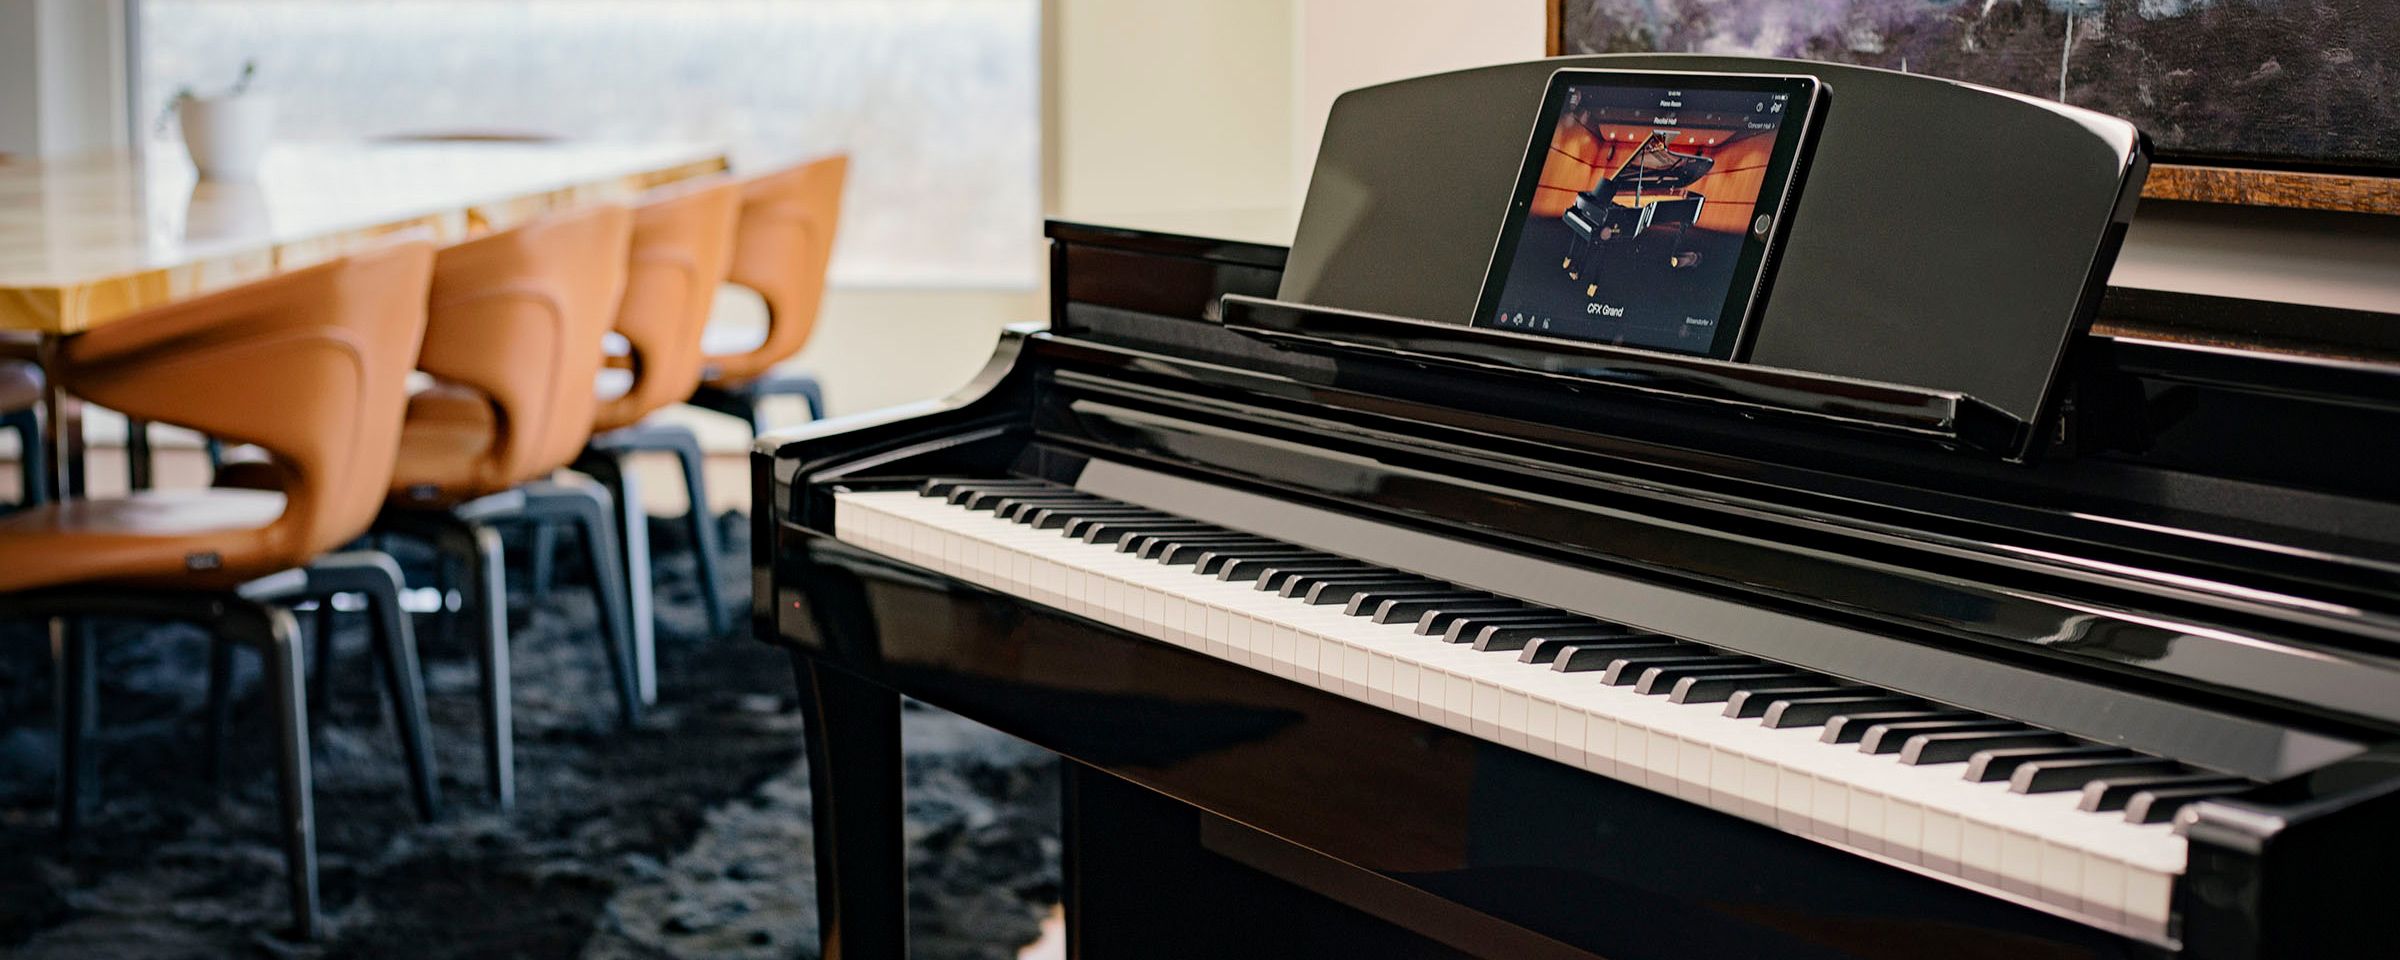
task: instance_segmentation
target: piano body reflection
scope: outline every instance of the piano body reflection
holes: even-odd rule
[[[1602,244],[1632,242],[1655,224],[1678,226],[1678,239],[1698,219],[1705,196],[1687,189],[1715,168],[1713,159],[1670,151],[1666,134],[1654,131],[1625,159],[1616,172],[1580,194],[1561,217],[1576,237],[1577,249],[1570,254],[1570,276],[1579,279],[1592,270],[1589,261]],[[1680,250],[1671,257],[1679,267],[1691,265]]]
[[[1406,204],[1315,221],[1291,246],[1053,221],[1053,311],[1047,326],[1011,330],[983,374],[953,397],[762,436],[754,454],[755,629],[794,652],[807,718],[827,957],[905,955],[898,711],[903,694],[999,728],[1066,758],[1065,910],[1075,957],[2249,957],[2366,956],[2383,947],[2400,830],[2400,362],[2390,317],[2114,289],[2071,332],[2066,364],[2029,399],[2036,429],[1979,438],[1960,394],[1921,393],[1941,414],[1869,424],[1907,394],[1850,376],[1825,379],[1814,411],[1790,402],[1810,381],[1763,367],[1714,396],[1676,392],[1668,374],[1616,383],[1417,349],[1471,335],[1530,351],[1538,340],[1242,299],[1342,292],[1346,267],[1384,262],[1379,216],[1423,217],[1424,270],[1375,284],[1473,299],[1473,237],[1439,248],[1458,212]],[[1501,208],[1517,158],[1504,150],[1405,200]],[[1810,276],[1787,275],[1770,331],[1853,316],[1809,313]],[[1548,63],[1449,79],[1537,92]],[[1841,73],[1845,108],[1872,103],[1874,77]],[[1851,189],[1820,167],[1809,197],[1841,205]],[[1690,382],[1752,367],[1682,360]],[[1760,352],[1802,364],[1808,344],[1762,341]],[[1707,58],[1657,58],[1668,69],[1722,69]],[[1355,126],[1390,135],[1361,99]],[[1934,219],[1992,231],[1998,216]],[[1276,309],[1304,321],[1267,337]],[[1392,329],[1374,345],[1338,333]],[[1506,139],[1467,127],[1461,144]]]

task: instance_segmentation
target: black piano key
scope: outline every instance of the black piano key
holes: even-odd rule
[[[988,501],[990,508],[998,516],[1022,522],[1025,515],[1036,510],[1057,506],[1074,506],[1097,510],[1130,506],[1118,502],[1081,495],[1031,495],[1000,493],[985,497],[969,498],[970,509],[976,509],[975,504]]]
[[[1146,558],[1155,558],[1159,551],[1169,544],[1185,542],[1245,542],[1259,540],[1252,535],[1215,527],[1195,527],[1187,530],[1153,533],[1131,533],[1116,541],[1115,547],[1120,552],[1129,553]],[[1080,533],[1068,532],[1069,538],[1080,538]]]
[[[1114,546],[1125,537],[1138,533],[1193,532],[1214,527],[1198,521],[1182,520],[1131,519],[1100,518],[1084,527],[1080,539],[1090,543]]]
[[[920,488],[920,495],[944,499],[955,505],[963,505],[969,497],[976,493],[1003,490],[1017,492],[1048,489],[1071,494],[1073,489],[1046,481],[1025,479],[977,480],[946,478],[934,478],[926,481]]]
[[[1421,635],[1440,637],[1444,635],[1449,628],[1465,619],[1481,616],[1493,616],[1532,610],[1520,602],[1504,598],[1495,598],[1485,603],[1452,605],[1435,609],[1424,614],[1418,619],[1416,632]]]
[[[1564,643],[1553,645],[1545,644],[1551,668],[1559,672],[1601,672],[1605,675],[1606,671],[1630,658],[1647,658],[1658,660],[1687,657],[1698,648],[1694,645],[1672,642],[1651,644],[1621,641],[1604,641],[1593,643]]]
[[[1743,673],[1762,673],[1781,669],[1770,664],[1764,664],[1745,658],[1731,658],[1717,663],[1685,665],[1657,665],[1644,669],[1633,683],[1634,691],[1642,695],[1669,696],[1686,677],[1701,677]]]
[[[1809,698],[1852,698],[1872,695],[1881,692],[1872,688],[1819,679],[1813,683],[1771,684],[1737,690],[1727,697],[1723,715],[1731,718],[1748,719],[1761,718],[1777,703]]]
[[[1498,599],[1490,594],[1441,583],[1435,593],[1422,593],[1413,591],[1384,594],[1371,593],[1354,599],[1345,612],[1364,617],[1378,623],[1416,624],[1429,612],[1452,606],[1481,604]]]
[[[1203,554],[1195,567],[1195,572],[1203,575],[1223,578],[1226,569],[1237,563],[1252,562],[1260,564],[1307,562],[1318,560],[1334,561],[1340,559],[1331,555],[1293,548],[1281,553],[1257,554],[1220,554],[1212,552]]]
[[[1725,702],[1743,689],[1770,686],[1787,686],[1819,678],[1813,675],[1785,670],[1757,670],[1722,674],[1686,675],[1674,682],[1668,695],[1671,702],[1696,704]]]
[[[1298,577],[1286,586],[1287,592],[1302,587],[1297,594],[1310,605],[1348,604],[1356,597],[1371,591],[1380,591],[1387,595],[1394,591],[1450,589],[1448,585],[1409,575],[1388,575],[1383,577],[1364,579]]]
[[[954,503],[972,511],[988,510],[997,514],[1004,509],[1012,510],[1022,505],[1033,504],[1047,505],[1077,503],[1096,505],[1110,504],[1114,502],[1071,492],[1042,493],[1007,490],[985,490],[963,489],[954,494]]]
[[[1060,528],[1063,535],[1073,539],[1082,539],[1092,524],[1104,522],[1122,522],[1128,519],[1143,517],[1151,518],[1161,521],[1179,521],[1185,519],[1157,511],[1149,511],[1144,513],[1127,515],[1104,513],[1076,517]],[[1222,529],[1204,525],[1176,528],[1189,530],[1196,529]]]
[[[2245,788],[2239,783],[2231,786],[2200,785],[2161,787],[2138,791],[2127,801],[2125,817],[2129,822],[2147,824],[2167,822],[2184,806],[2197,801],[2230,794]]]
[[[2071,758],[2033,761],[2019,766],[2012,774],[2009,782],[2011,792],[2028,794],[2081,790],[2086,783],[2103,778],[2150,774],[2163,775],[2183,769],[2174,761],[2159,757],[2135,755],[2124,757]]]
[[[1471,643],[1487,630],[1517,628],[1534,631],[1582,627],[1598,628],[1604,625],[1589,618],[1541,608],[1526,607],[1518,610],[1471,614],[1452,619],[1443,628],[1441,636],[1447,643]],[[1522,641],[1507,649],[1519,649]]]
[[[1341,570],[1316,573],[1297,573],[1285,578],[1262,578],[1260,589],[1271,589],[1286,597],[1305,598],[1317,585],[1325,583],[1354,583],[1372,581],[1418,583],[1433,583],[1430,579],[1387,568],[1370,567],[1364,570]]]
[[[1128,514],[1101,513],[1071,518],[1059,528],[1063,536],[1116,546],[1130,536],[1178,533],[1195,535],[1214,532],[1231,532],[1213,524],[1154,512]],[[1025,513],[1016,518],[1022,523],[1029,518]]]
[[[1982,750],[1969,757],[1965,778],[1971,782],[1985,782],[2006,781],[2016,768],[2026,762],[2047,759],[2098,756],[2121,756],[2130,754],[2122,749],[2094,744],[2077,744],[2068,746],[2037,746]]]
[[[1969,731],[2017,730],[2030,729],[2012,721],[1986,717],[1966,718],[1968,719],[1898,721],[1876,724],[1868,728],[1860,740],[1860,750],[1865,753],[1886,755],[1899,753],[1910,738],[1923,734]]]
[[[963,486],[997,482],[1013,482],[1011,481],[978,481],[962,478],[937,478],[925,479],[918,487],[919,496],[947,499],[956,491]],[[1036,481],[1012,481],[1019,483],[1027,483]]]
[[[1697,645],[1686,645],[1674,653],[1621,658],[1609,664],[1600,679],[1603,684],[1613,686],[1628,686],[1637,684],[1647,670],[1657,667],[1711,666],[1755,662],[1745,659],[1737,659]]]
[[[1190,539],[1202,542],[1216,542],[1216,538],[1230,538],[1237,537],[1248,539],[1249,535],[1214,527],[1195,527],[1185,531],[1153,532],[1130,532],[1115,540],[1114,547],[1117,551],[1146,559],[1154,559],[1170,545]],[[1066,534],[1072,538],[1079,538],[1078,534]]]
[[[1370,590],[1354,596],[1344,610],[1346,614],[1368,618],[1374,622],[1415,624],[1427,611],[1451,604],[1478,602],[1492,598],[1490,594],[1462,589],[1445,583],[1430,589],[1406,589]]]
[[[1070,506],[1103,514],[1108,512],[1105,507],[1070,501],[1003,499],[998,501],[994,511],[994,515],[1021,524],[1030,523],[1036,514],[1053,508]]]
[[[1870,728],[1881,723],[1920,720],[1968,719],[1981,716],[1964,711],[1936,708],[1873,710],[1865,712],[1845,712],[1826,718],[1820,740],[1829,744],[1846,744],[1859,742]]]
[[[1670,649],[1685,649],[1670,638],[1654,635],[1620,635],[1612,632],[1589,636],[1578,630],[1542,634],[1526,641],[1518,658],[1519,663],[1552,664],[1562,650],[1575,646],[1601,647],[1611,644],[1631,644],[1637,646],[1655,646]],[[1491,649],[1482,646],[1479,638],[1477,649]]]
[[[1658,636],[1623,625],[1580,619],[1560,623],[1492,624],[1473,632],[1471,648],[1482,651],[1513,651],[1530,649],[1535,641],[1546,638],[1590,642]]]
[[[1233,581],[1237,583],[1265,583],[1266,574],[1330,574],[1334,571],[1364,571],[1369,565],[1340,557],[1329,559],[1278,559],[1274,557],[1237,557],[1217,570],[1218,581]]]
[[[1236,533],[1232,530],[1198,530],[1198,533],[1136,533],[1116,542],[1116,550],[1147,559],[1157,559],[1161,562],[1178,547],[1183,547],[1183,562],[1165,566],[1180,566],[1200,561],[1200,552],[1189,547],[1275,547],[1279,550],[1292,550],[1288,542],[1279,542],[1248,533]]]
[[[1302,595],[1305,591],[1293,585],[1298,578],[1313,576],[1329,578],[1358,577],[1373,575],[1392,576],[1400,575],[1398,571],[1362,563],[1352,564],[1295,564],[1284,567],[1269,566],[1258,575],[1254,589],[1286,596]]]
[[[2075,745],[2074,739],[2052,731],[2031,729],[2023,731],[1963,731],[1920,734],[1906,739],[1899,751],[1902,764],[1927,765],[1969,761],[1978,751],[2020,747],[2066,747]]]
[[[1393,599],[1444,598],[1459,600],[1483,596],[1478,593],[1463,590],[1452,584],[1427,578],[1413,578],[1409,581],[1367,586],[1352,592],[1345,600],[1344,611],[1346,615],[1371,618],[1376,610],[1383,602]]]
[[[2079,808],[2088,812],[2107,812],[2124,810],[2132,797],[2141,791],[2185,787],[2223,788],[2231,791],[2248,787],[2248,781],[2215,773],[2184,773],[2164,775],[2117,777],[2093,780],[2085,784]]]
[[[1244,556],[1294,556],[1296,549],[1291,544],[1267,540],[1248,542],[1233,541],[1190,543],[1177,542],[1159,553],[1157,559],[1169,565],[1194,565],[1197,573],[1213,573],[1214,563],[1204,570],[1199,567],[1202,562],[1214,558],[1219,561]]]
[[[1273,557],[1235,558],[1222,565],[1215,574],[1221,579],[1231,582],[1249,582],[1258,580],[1270,571],[1300,572],[1327,572],[1339,570],[1364,570],[1369,566],[1363,562],[1325,555],[1328,560],[1291,560]]]
[[[1878,691],[1871,693],[1851,695],[1803,696],[1769,704],[1761,717],[1765,725],[1777,729],[1797,728],[1824,725],[1834,718],[1847,714],[1872,714],[1896,711],[1929,709],[1922,701],[1912,697]],[[1841,742],[1855,742],[1854,737]]]
[[[1120,509],[1116,506],[1074,506],[1070,504],[1058,504],[1058,506],[1034,506],[1030,509],[1020,509],[1014,520],[1036,530],[1056,530],[1076,521],[1088,521],[1092,518],[1148,518],[1165,514],[1131,505],[1129,509]]]

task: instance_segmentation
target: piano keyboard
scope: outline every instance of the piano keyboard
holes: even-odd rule
[[[2170,892],[2185,863],[2185,844],[2167,822],[2183,804],[2247,788],[2249,783],[2149,756],[1628,626],[1537,605],[1034,480],[931,481],[920,490],[836,493],[836,537],[875,552],[1056,608],[2122,933],[2170,944]]]

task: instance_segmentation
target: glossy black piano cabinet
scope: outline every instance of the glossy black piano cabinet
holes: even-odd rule
[[[1627,960],[1703,957],[1957,958],[1964,949],[2011,957],[2151,956],[2155,949],[1664,796],[1064,613],[1030,606],[790,525],[775,532],[774,636],[792,648],[811,712],[810,750],[840,782],[818,798],[820,857],[830,857],[840,882],[825,885],[829,934],[855,941],[845,956],[876,956],[898,936],[898,822],[844,819],[864,809],[896,809],[898,690],[1058,752],[1072,762],[1074,790],[1125,802],[1075,804],[1068,827],[1069,913],[1084,957],[1327,956],[1329,934],[1366,938],[1388,956],[1596,956]],[[1348,904],[1313,891],[1349,891]]]

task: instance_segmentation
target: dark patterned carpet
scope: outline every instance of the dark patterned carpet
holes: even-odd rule
[[[291,945],[271,933],[287,922],[265,707],[256,695],[256,659],[242,656],[231,776],[221,790],[209,784],[201,763],[206,642],[192,627],[102,623],[101,809],[73,842],[58,838],[51,796],[55,749],[47,642],[33,625],[0,625],[0,957],[283,957],[814,957],[816,932],[808,797],[784,656],[746,638],[706,636],[688,547],[677,524],[654,523],[660,659],[660,702],[637,731],[620,733],[582,573],[562,549],[561,587],[538,605],[519,592],[512,613],[519,806],[503,815],[484,800],[471,656],[427,617],[418,620],[446,809],[434,824],[417,821],[358,617],[345,617],[337,634],[333,689],[313,741],[327,936],[319,945]],[[1034,748],[943,713],[911,708],[907,717],[915,957],[1005,959],[1038,934],[1037,919],[1057,897],[1057,786],[1052,759]],[[729,514],[725,586],[738,598],[747,594],[747,525]],[[396,547],[409,569],[422,572],[427,558]]]

